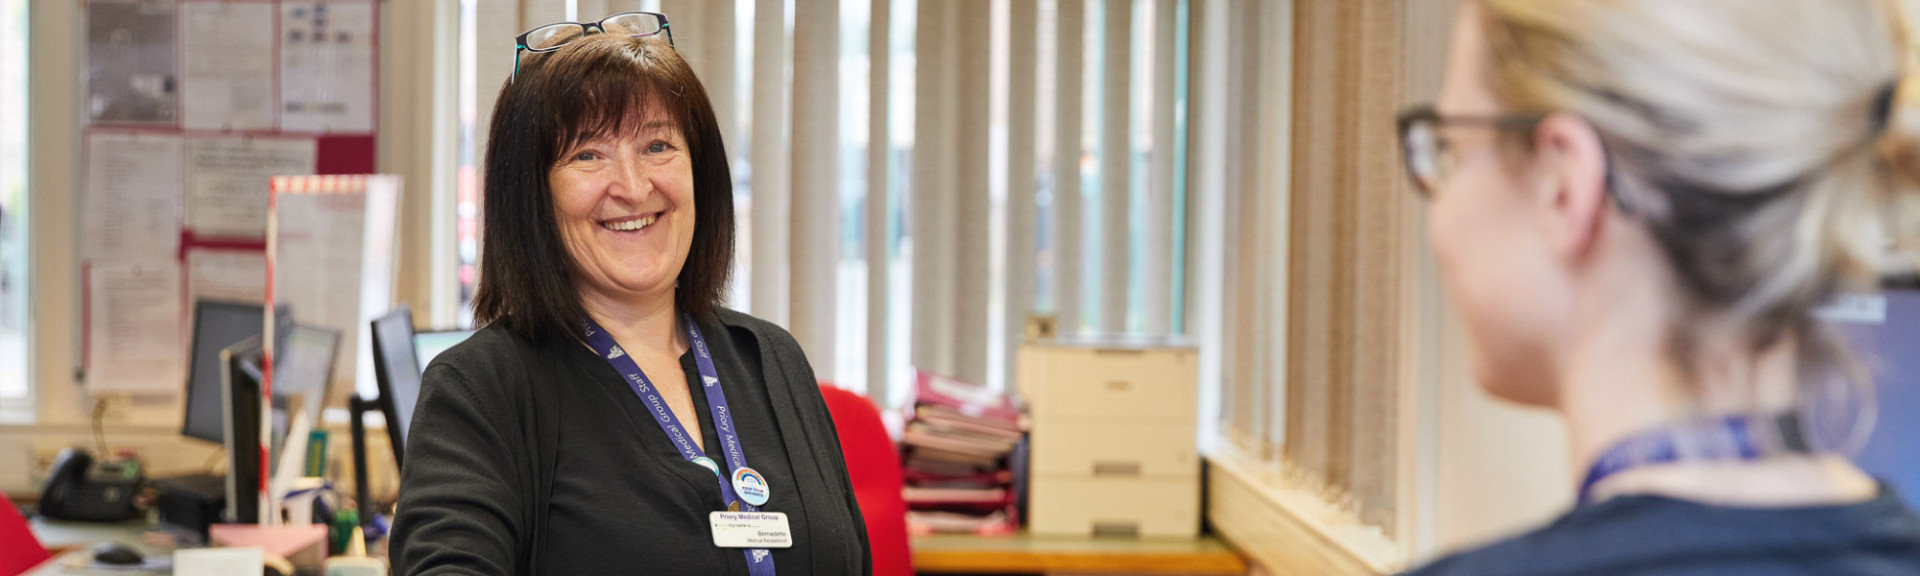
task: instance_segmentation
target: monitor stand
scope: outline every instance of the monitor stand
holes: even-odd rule
[[[365,400],[357,393],[349,395],[350,428],[355,479],[355,492],[360,524],[366,525],[372,522],[375,507],[370,498],[369,479],[366,450],[366,434],[364,416],[365,412],[378,411],[380,403],[376,400]]]

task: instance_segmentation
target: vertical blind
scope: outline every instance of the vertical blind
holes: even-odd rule
[[[1305,0],[1295,3],[1295,89],[1291,184],[1288,289],[1289,329],[1284,455],[1309,480],[1352,499],[1363,522],[1392,528],[1395,487],[1398,366],[1404,359],[1395,339],[1406,303],[1399,294],[1399,261],[1408,255],[1399,241],[1406,213],[1418,208],[1417,198],[1405,190],[1394,126],[1403,88],[1398,67],[1399,12],[1394,3]]]
[[[1431,258],[1424,253],[1421,202],[1407,190],[1395,137],[1394,114],[1412,101],[1430,98],[1437,89],[1453,2],[1313,0],[1250,2],[1196,1],[1193,19],[1192,158],[1187,170],[1197,262],[1188,263],[1197,282],[1186,300],[1194,308],[1196,338],[1203,347],[1203,382],[1219,382],[1204,404],[1218,406],[1219,457],[1239,457],[1270,471],[1274,484],[1315,493],[1355,520],[1399,539],[1410,535],[1417,481],[1419,394],[1430,378],[1434,328]]]

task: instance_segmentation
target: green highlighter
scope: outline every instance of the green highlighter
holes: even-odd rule
[[[364,533],[360,527],[354,526],[350,534],[350,541],[345,556],[333,557],[326,560],[324,572],[326,576],[388,576],[388,568],[384,560],[366,557]]]

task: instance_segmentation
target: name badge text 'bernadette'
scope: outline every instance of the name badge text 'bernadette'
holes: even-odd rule
[[[786,514],[773,512],[711,512],[710,519],[715,546],[723,548],[790,548],[794,543]]]

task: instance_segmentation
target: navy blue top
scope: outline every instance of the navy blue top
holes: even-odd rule
[[[1502,575],[1555,576],[1588,575],[1675,576],[1739,575],[1746,576],[1902,576],[1920,575],[1920,520],[1891,487],[1883,484],[1876,498],[1853,505],[1792,508],[1747,508],[1716,506],[1659,496],[1639,495],[1617,497],[1572,511],[1544,527],[1507,540],[1447,557],[1414,571],[1407,576]]]

